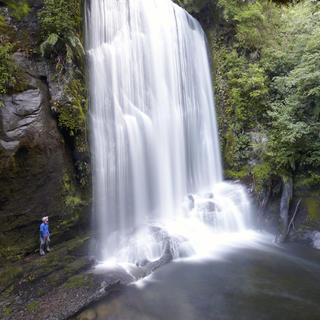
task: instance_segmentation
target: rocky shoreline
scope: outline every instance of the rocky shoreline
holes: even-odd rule
[[[98,272],[93,269],[95,262],[87,256],[90,238],[87,234],[52,248],[52,252],[43,257],[36,255],[29,256],[21,263],[0,270],[0,311],[1,319],[25,319],[58,320],[67,319],[77,314],[86,307],[108,295],[114,290],[119,288],[148,275],[158,268],[172,260],[170,241],[165,242],[164,252],[161,258],[156,261],[134,268],[130,274],[125,270],[121,268]]]

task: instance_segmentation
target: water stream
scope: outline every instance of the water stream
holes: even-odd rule
[[[235,245],[232,250],[222,252],[211,259],[191,261],[179,260],[163,267],[140,285],[135,284],[112,293],[105,299],[80,315],[78,319],[84,319],[91,314],[91,319],[102,320],[269,320],[319,320],[320,308],[319,300],[320,294],[319,282],[320,278],[320,252],[314,249],[291,245],[280,247],[269,244],[270,240],[268,236],[250,245]]]

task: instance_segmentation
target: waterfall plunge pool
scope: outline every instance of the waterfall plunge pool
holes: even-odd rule
[[[234,250],[230,249],[214,258],[200,261],[176,261],[161,268],[150,277],[143,281],[143,285],[134,284],[113,293],[106,299],[80,314],[76,319],[87,319],[90,314],[91,319],[108,320],[217,320],[252,319],[256,320],[273,319],[297,319],[314,320],[319,319],[320,309],[319,299],[320,295],[320,252],[316,250],[297,245],[287,245],[279,247],[271,243],[269,237],[264,237],[263,241],[253,241]]]

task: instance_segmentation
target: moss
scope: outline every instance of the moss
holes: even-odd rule
[[[15,288],[13,284],[5,290],[2,294],[2,296],[6,297],[4,298],[9,298],[13,293]]]
[[[10,306],[5,306],[3,309],[2,315],[5,317],[7,317],[11,314],[13,310],[11,306],[9,305]]]
[[[59,282],[60,278],[59,276],[54,276],[49,279],[49,283],[53,286],[57,284]]]
[[[303,203],[305,206],[307,210],[308,214],[308,220],[312,222],[315,222],[320,223],[320,200],[319,195],[318,193],[317,197],[311,197],[305,198],[303,199]]]
[[[1,245],[0,250],[0,265],[3,264],[11,262],[14,262],[22,258],[24,254],[23,253],[23,248],[17,246],[13,246],[7,241],[3,241],[5,242],[0,241]],[[1,241],[1,236],[0,239]]]
[[[74,240],[69,244],[67,250],[69,254],[74,253],[87,242],[90,238],[89,236],[85,236],[81,238],[78,238]]]
[[[90,276],[88,275],[77,275],[72,277],[71,277],[65,282],[63,286],[69,288],[79,288],[83,286],[87,288],[89,288],[92,284],[92,280]]]
[[[6,286],[15,280],[23,274],[23,270],[21,266],[17,266],[19,267],[14,267],[6,269],[6,270],[1,273],[0,284],[2,286]]]
[[[52,252],[43,257],[39,260],[39,264],[41,267],[48,268],[54,268],[58,266],[62,263],[63,263],[64,258],[63,254],[59,251],[57,252]]]
[[[87,104],[86,89],[80,79],[75,78],[75,75],[73,75],[73,79],[65,86],[65,90],[64,92],[66,103],[58,104],[57,108],[56,108],[58,116],[58,123],[60,127],[65,128],[68,132],[71,137],[78,133],[82,132],[86,132],[86,120]]]
[[[31,281],[35,280],[35,274],[33,272],[29,272],[31,273],[27,274],[27,276],[25,277],[28,282],[33,282]]]
[[[45,293],[46,295],[47,289],[45,288],[40,288],[37,290],[37,294],[39,298],[40,297],[44,295]]]
[[[320,184],[320,175],[318,172],[314,172],[310,170],[306,171],[305,170],[301,173],[299,173],[296,175],[295,182],[295,187],[299,189],[304,189],[317,188]]]
[[[233,157],[235,141],[235,138],[231,128],[230,127],[225,136],[226,142],[224,152],[224,157],[228,165],[231,167],[233,166]]]
[[[65,216],[64,219],[59,221],[59,228],[63,228],[65,230],[72,227],[79,222],[80,216],[80,212],[82,208],[88,205],[87,201],[83,200],[82,195],[79,191],[77,191],[75,186],[68,174],[64,174],[62,184],[63,190],[64,202],[67,213],[69,213],[69,216]]]
[[[265,163],[258,165],[256,165],[253,169],[253,175],[255,182],[255,190],[258,192],[262,191],[262,189],[265,184],[270,178],[272,173],[272,168],[271,170],[270,164],[265,162]]]
[[[7,93],[9,89],[14,87],[16,83],[15,72],[16,67],[15,66],[14,59],[11,53],[12,45],[9,43],[4,44],[0,43],[0,94],[5,94]]]
[[[73,263],[71,263],[65,266],[64,271],[65,273],[70,274],[74,274],[89,267],[90,267],[91,264],[89,260],[85,258],[75,260]]]
[[[34,301],[30,303],[26,306],[27,311],[34,313],[37,311],[40,303],[39,301]]]
[[[238,170],[236,169],[232,170],[232,169],[225,170],[225,174],[226,178],[235,179],[244,179],[248,177],[249,177],[250,173],[250,167],[248,166],[244,166]]]

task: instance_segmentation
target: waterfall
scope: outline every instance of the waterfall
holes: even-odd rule
[[[86,46],[89,65],[90,119],[93,178],[94,215],[97,231],[98,255],[103,260],[117,255],[120,260],[134,261],[143,257],[153,258],[162,253],[150,230],[150,226],[162,226],[168,233],[173,225],[185,226],[179,238],[194,238],[194,233],[202,233],[208,225],[225,230],[239,230],[246,227],[239,205],[249,205],[241,187],[231,187],[222,182],[222,172],[208,49],[205,35],[199,23],[183,9],[168,0],[90,0],[86,8]],[[198,232],[191,229],[199,224]],[[232,197],[224,198],[232,192]],[[225,201],[223,206],[219,201]]]

